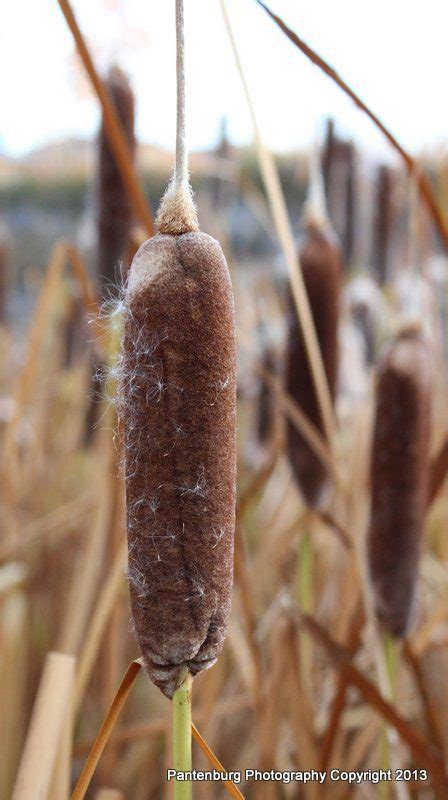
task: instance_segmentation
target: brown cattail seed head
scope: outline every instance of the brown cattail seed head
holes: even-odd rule
[[[205,233],[189,233],[178,236],[156,235],[142,246],[132,262],[125,299],[125,326],[122,359],[120,414],[124,433],[131,603],[138,641],[150,677],[168,697],[173,695],[186,666],[193,675],[215,663],[222,647],[231,605],[236,463],[235,423],[236,415],[235,336],[233,297],[226,261],[219,244]]]
[[[418,575],[418,567],[428,490],[431,400],[430,355],[420,329],[415,326],[408,326],[400,331],[389,346],[379,366],[376,413],[371,464],[371,517],[368,538],[368,555],[370,572],[375,594],[377,614],[382,625],[395,636],[405,635],[412,618]]]
[[[331,396],[334,401],[336,389],[338,354],[337,338],[342,270],[342,261],[339,245],[331,228],[316,224],[310,217],[306,221],[306,233],[299,255],[305,285],[315,325]],[[287,364],[286,369],[286,389],[316,428],[325,436],[324,428],[303,338],[291,293],[289,299]],[[288,421],[287,430],[287,446],[289,459],[296,479],[309,505],[314,506],[318,505],[326,478],[325,468],[294,425]]]
[[[123,182],[108,140],[104,122],[101,127],[99,143],[98,209],[99,216],[98,225],[98,277],[103,295],[112,293],[117,285],[118,272],[121,262],[126,256],[132,221],[132,209],[128,194]],[[110,71],[106,83],[124,130],[127,142],[133,156],[135,152],[134,119],[134,97],[127,78],[119,68],[113,67]]]

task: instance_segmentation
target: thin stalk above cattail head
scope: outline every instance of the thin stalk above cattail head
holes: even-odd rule
[[[388,346],[379,368],[376,409],[371,465],[371,513],[368,537],[368,554],[370,573],[375,594],[377,614],[382,625],[396,637],[406,633],[412,619],[417,587],[418,569],[428,491],[431,400],[430,354],[419,325],[412,324],[403,327]]]
[[[177,36],[176,42],[177,108],[176,155],[174,173],[171,181],[168,186],[157,216],[156,225],[159,232],[163,234],[177,235],[199,230],[197,214],[189,179],[186,139],[185,109],[186,105],[185,92],[185,76],[184,55],[185,51],[184,30],[184,17],[183,0],[176,0]]]
[[[117,291],[119,265],[126,257],[133,216],[132,206],[113,152],[110,145],[104,120],[100,130],[99,149],[98,207],[98,277],[103,297]],[[134,117],[134,97],[128,79],[119,68],[113,67],[109,72],[106,84],[119,116],[132,156],[135,152]]]

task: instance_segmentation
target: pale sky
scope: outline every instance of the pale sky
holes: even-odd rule
[[[434,146],[448,148],[448,121],[446,84],[448,8],[445,0],[307,0],[267,0],[267,4],[334,66],[363,97],[406,146],[417,152]],[[36,146],[68,136],[94,136],[99,123],[98,105],[74,69],[73,44],[56,0],[15,0],[2,6],[0,33],[0,67],[2,79],[0,127],[0,151],[17,156]],[[290,43],[253,0],[228,0],[228,6],[264,138],[270,147],[280,152],[309,145],[322,118],[333,114],[342,130],[375,152],[389,152],[378,133],[349,100]],[[94,54],[96,63],[103,68],[114,59],[129,73],[137,98],[137,130],[139,139],[173,149],[175,131],[175,75],[174,0],[73,0],[73,7]],[[228,117],[230,136],[238,145],[252,141],[252,127],[217,0],[185,0],[187,49],[188,138],[191,149],[206,148],[215,141],[221,117]]]

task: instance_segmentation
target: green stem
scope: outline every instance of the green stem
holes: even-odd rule
[[[187,772],[192,770],[191,726],[192,722],[191,713],[191,696],[192,676],[187,672],[182,683],[175,692],[172,701],[172,716],[173,768],[178,771]],[[174,779],[174,800],[192,800],[192,781],[182,781]]]
[[[397,651],[398,647],[397,642],[391,634],[387,633],[385,635],[384,644],[386,663],[389,678],[391,694],[391,700],[394,697],[396,680],[397,668]]]
[[[390,689],[390,701],[394,700],[395,689],[397,669],[397,643],[390,633],[386,632],[383,637],[384,654]],[[381,768],[387,770],[391,765],[391,758],[390,745],[387,733],[387,725],[382,725],[380,749],[381,753]],[[391,787],[386,783],[381,782],[379,789],[379,797],[385,799],[391,796]]]
[[[313,597],[313,556],[311,536],[309,532],[305,532],[300,543],[298,573],[298,578],[299,582],[298,586],[299,604],[301,609],[306,613],[312,613]]]
[[[297,587],[299,608],[306,613],[312,613],[313,607],[313,551],[312,540],[310,532],[305,532],[302,536],[299,547],[297,574],[297,579],[298,583]],[[312,691],[312,646],[310,637],[305,633],[301,633],[299,637],[300,647],[301,674],[304,687],[311,697]]]

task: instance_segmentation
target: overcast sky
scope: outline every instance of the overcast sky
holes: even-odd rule
[[[268,4],[343,75],[408,147],[418,151],[433,146],[446,148],[448,137],[446,41],[448,17],[446,0],[427,0],[423,3],[404,0],[268,0]],[[56,0],[17,0],[3,5],[0,32],[0,66],[2,77],[0,128],[0,151],[18,156],[35,146],[73,135],[92,136],[98,127],[98,107],[76,67],[73,44]],[[376,152],[382,152],[382,138],[344,96],[293,47],[253,0],[228,0],[228,5],[264,137],[271,148],[280,151],[308,145],[323,117],[334,114],[342,129]],[[73,0],[73,8],[101,69],[115,59],[129,72],[137,97],[137,126],[140,139],[172,149],[174,144],[175,102],[174,0]],[[218,0],[185,0],[187,30],[188,136],[191,149],[204,148],[215,142],[221,117],[228,117],[230,136],[239,144],[252,139],[251,123],[223,23]]]

